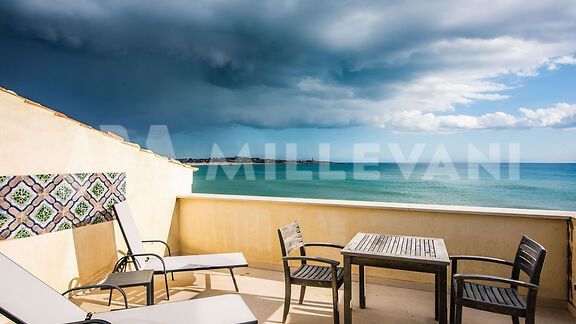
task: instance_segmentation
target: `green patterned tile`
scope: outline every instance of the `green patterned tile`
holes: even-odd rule
[[[70,222],[64,221],[59,224],[56,230],[56,231],[60,231],[67,230],[72,228],[72,226]]]
[[[108,210],[111,210],[113,206],[120,202],[118,201],[116,196],[114,196],[114,195],[110,197],[105,204],[105,208]]]
[[[76,179],[80,185],[82,185],[89,179],[92,174],[90,173],[76,173],[74,174],[73,175],[74,179]]]
[[[103,184],[101,180],[97,179],[92,185],[89,189],[89,191],[92,195],[94,197],[97,199],[100,199],[104,194],[107,190],[105,185]]]
[[[120,173],[111,172],[110,173],[106,173],[105,176],[111,181],[109,182],[113,182],[118,178],[119,174]]]
[[[67,183],[66,182],[62,182],[55,190],[53,195],[60,203],[65,204],[68,202],[74,193],[74,189]]]
[[[24,229],[20,229],[14,236],[15,239],[26,238],[31,236],[30,232]]]
[[[96,224],[101,223],[105,221],[105,219],[102,215],[98,215],[93,218],[91,223],[94,224]]]
[[[52,177],[54,175],[50,174],[40,174],[35,176],[38,181],[39,179],[39,182],[44,184],[48,182]]]
[[[32,189],[27,185],[23,182],[22,182],[8,194],[8,201],[19,208],[21,210],[25,209],[28,205],[34,198],[36,195]]]
[[[87,214],[90,208],[90,204],[85,201],[80,201],[74,206],[73,210],[76,216],[81,217],[79,218],[84,218]]]
[[[43,203],[34,211],[33,216],[35,218],[41,222],[46,222],[55,216],[56,211],[51,207],[45,203]]]

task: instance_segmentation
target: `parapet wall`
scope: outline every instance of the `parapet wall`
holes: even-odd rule
[[[243,251],[250,266],[281,270],[281,255],[276,229],[295,220],[300,221],[305,241],[319,241],[346,244],[357,232],[382,233],[444,238],[449,254],[468,254],[489,256],[513,260],[522,235],[528,235],[544,245],[548,251],[541,279],[540,297],[561,301],[568,301],[569,277],[569,223],[576,213],[566,212],[426,205],[304,199],[193,194],[179,197],[180,248],[182,253],[204,253],[234,251]],[[368,268],[367,273],[374,281],[405,285],[409,287],[433,285],[433,276],[403,271]],[[497,265],[476,263],[460,267],[461,271],[471,273],[485,273],[510,277],[510,268]],[[341,256],[336,252],[318,248],[314,253],[341,260]]]

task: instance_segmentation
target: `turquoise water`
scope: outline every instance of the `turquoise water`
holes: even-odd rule
[[[227,166],[200,166],[194,177],[193,191],[199,193],[212,193],[242,195],[313,198],[391,202],[499,207],[559,210],[576,211],[576,164],[496,164],[478,168],[467,164],[455,164],[453,169],[442,170],[431,168],[428,164],[402,165],[392,163],[373,165],[362,165],[346,163],[328,165],[308,164],[267,166],[261,165]],[[499,175],[493,173],[497,170],[501,171]]]

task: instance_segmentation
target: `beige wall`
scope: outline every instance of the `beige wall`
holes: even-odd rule
[[[22,98],[0,90],[0,175],[22,175],[46,173],[68,173],[121,171],[127,173],[127,196],[143,238],[168,239],[176,253],[179,248],[177,223],[172,222],[176,195],[191,192],[193,169],[141,149],[136,145],[123,142],[120,138],[102,133],[49,110],[27,102]],[[0,250],[56,289],[62,291],[78,282],[91,282],[100,278],[109,271],[116,260],[116,249],[125,249],[116,221],[90,226],[23,239],[0,241]],[[163,252],[163,247],[151,247],[154,252]]]
[[[532,211],[529,215],[519,214],[517,210],[470,208],[465,212],[457,212],[458,208],[433,207],[425,208],[414,205],[327,201],[315,200],[264,198],[193,194],[179,199],[180,225],[180,248],[183,253],[200,253],[242,251],[251,266],[280,269],[280,251],[276,229],[294,220],[299,220],[306,241],[321,241],[345,244],[358,232],[386,233],[444,238],[450,255],[467,254],[491,256],[513,260],[518,243],[523,233],[531,236],[547,248],[548,253],[543,272],[540,297],[567,301],[568,238],[567,229],[569,216],[576,213],[562,212],[539,213]],[[433,278],[428,275],[400,271],[369,268],[368,275],[388,279],[432,284]],[[477,264],[472,267],[462,267],[463,271],[484,272],[509,277],[509,268]],[[339,258],[338,253],[326,253],[328,257]]]

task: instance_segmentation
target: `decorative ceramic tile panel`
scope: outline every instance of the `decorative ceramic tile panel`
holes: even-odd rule
[[[112,205],[125,200],[126,192],[126,173],[115,172],[105,173],[47,174],[23,176],[0,176],[0,240],[22,238],[114,220]]]

